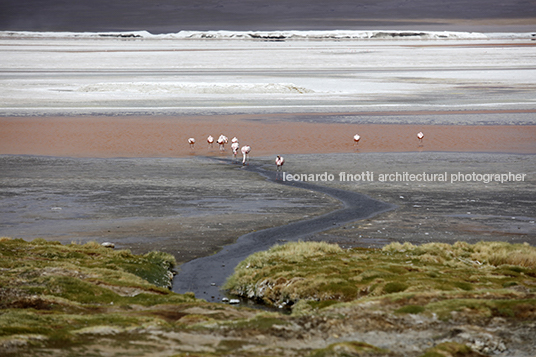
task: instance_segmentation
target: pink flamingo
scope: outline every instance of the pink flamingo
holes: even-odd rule
[[[231,143],[231,148],[234,156],[235,162],[236,160],[238,151],[240,147],[239,143],[238,142],[238,141]]]
[[[283,157],[279,155],[278,154],[275,160],[276,166],[276,171],[281,171],[282,169],[282,167],[285,161]]]
[[[224,150],[225,144],[229,143],[228,142],[228,138],[222,134],[221,134],[217,141],[218,145],[219,143],[219,148],[222,153]]]
[[[249,154],[251,150],[251,147],[248,145],[246,145],[241,148],[241,151],[243,155],[243,165],[245,165],[247,161],[249,165]]]
[[[418,141],[419,139],[420,146],[422,146],[422,142],[424,137],[424,134],[421,132],[420,131],[417,135]]]
[[[354,138],[354,142],[356,146],[357,147],[360,140],[360,137],[357,133],[355,136],[354,134],[353,140]]]
[[[232,137],[234,138],[230,141],[233,143],[238,143],[238,141],[237,137]]]
[[[195,141],[196,140],[192,137],[188,139],[188,143],[189,143],[191,149],[194,149]]]
[[[207,141],[208,143],[210,148],[214,148],[213,147],[214,138],[210,135],[207,137]]]

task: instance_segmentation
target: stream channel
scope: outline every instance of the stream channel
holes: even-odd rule
[[[303,181],[284,181],[280,179],[280,173],[263,169],[261,166],[252,165],[244,167],[248,170],[255,172],[263,176],[268,180],[277,184],[286,185],[326,194],[342,202],[343,207],[323,215],[283,225],[249,233],[239,237],[235,243],[225,246],[216,254],[195,259],[181,265],[178,274],[174,277],[172,290],[177,293],[193,292],[196,297],[211,302],[221,302],[224,297],[229,297],[226,291],[221,289],[227,278],[233,274],[236,266],[247,257],[255,252],[267,250],[281,241],[293,242],[307,239],[311,235],[355,221],[369,218],[378,214],[396,208],[394,205],[373,199],[365,195],[349,191],[322,186]],[[241,298],[241,304],[251,307],[256,303]],[[263,308],[262,306],[253,306],[254,307]]]

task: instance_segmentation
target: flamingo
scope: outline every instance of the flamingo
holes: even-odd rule
[[[241,148],[241,151],[243,155],[243,165],[245,165],[247,161],[249,165],[249,154],[251,150],[251,147],[248,145],[246,145]]]
[[[282,169],[282,167],[285,161],[284,158],[279,155],[278,154],[275,160],[276,166],[276,171],[281,171]]]
[[[191,149],[193,149],[195,144],[195,138],[192,137],[188,139],[188,143],[189,143]]]
[[[224,149],[225,144],[228,143],[228,138],[222,134],[221,134],[217,141],[217,142],[219,145],[219,146],[221,153]]]
[[[422,146],[422,143],[424,136],[425,135],[421,132],[420,131],[417,135],[417,137],[419,141],[421,146]]]
[[[234,158],[236,162],[236,157],[239,149],[240,147],[239,143],[238,142],[238,141],[231,143],[231,147],[234,157]]]
[[[234,138],[230,141],[233,143],[238,143],[238,141],[237,137],[232,137]]]
[[[355,136],[354,134],[353,140],[354,138],[354,142],[357,148],[360,138],[360,137],[357,133]]]
[[[214,138],[210,135],[207,137],[207,141],[208,143],[210,148],[214,148],[213,147]]]

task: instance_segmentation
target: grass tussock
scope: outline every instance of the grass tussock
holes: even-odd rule
[[[164,288],[168,288],[170,284],[170,271],[176,264],[175,258],[170,254],[159,252],[151,252],[144,255],[135,255],[127,250],[114,250],[106,248],[95,242],[90,242],[83,245],[76,244],[64,245],[58,242],[50,242],[43,239],[36,239],[31,242],[27,242],[21,239],[3,239],[0,243],[0,267],[7,269],[16,269],[20,272],[26,270],[30,276],[32,270],[36,275],[45,270],[44,276],[84,277],[95,282],[106,275],[106,284],[121,286],[125,285],[130,286],[137,284],[144,285],[154,285]]]
[[[334,336],[366,326],[381,330],[406,329],[413,319],[403,314],[423,314],[422,319],[448,320],[462,318],[464,323],[469,319],[479,319],[485,326],[489,318],[500,317],[515,326],[522,320],[536,320],[536,267],[530,263],[535,249],[529,246],[492,243],[414,246],[407,244],[393,244],[382,249],[362,249],[342,250],[339,246],[323,243],[291,243],[252,255],[238,266],[227,285],[234,291],[272,303],[294,303],[292,316],[199,301],[191,294],[175,294],[165,287],[167,275],[175,260],[169,255],[156,252],[140,255],[105,248],[96,243],[64,245],[39,239],[30,242],[2,237],[0,241],[0,355],[7,356],[55,354],[58,350],[73,355],[86,355],[104,343],[123,350],[116,355],[141,355],[145,351],[159,351],[164,346],[175,344],[177,356],[192,354],[203,356],[239,355],[244,356],[273,355],[289,352],[288,356],[388,356],[397,354],[357,341],[341,341],[312,350],[306,345],[276,349],[278,339],[327,341]],[[463,345],[447,342],[426,351],[426,356],[479,356]],[[177,352],[184,346],[186,351],[197,349],[201,345],[207,347],[207,352]],[[175,340],[183,331],[193,338]]]
[[[463,242],[453,244],[433,243],[417,246],[407,243],[393,243],[381,249],[352,249],[344,251],[337,246],[324,243],[312,243],[298,242],[275,247],[267,251],[254,254],[238,265],[233,276],[228,279],[226,286],[232,293],[258,299],[270,304],[296,304],[296,310],[311,312],[308,307],[318,308],[326,305],[323,301],[347,302],[381,298],[392,303],[398,313],[413,313],[432,312],[448,319],[453,311],[469,312],[475,316],[494,316],[524,318],[536,317],[536,248],[525,244],[511,244],[500,242],[481,242],[473,245]]]
[[[147,326],[164,326],[175,322],[188,313],[180,313],[182,307],[186,308],[197,301],[192,295],[175,294],[168,289],[170,282],[170,270],[175,264],[174,256],[154,251],[144,255],[135,255],[125,250],[113,250],[92,242],[83,245],[75,244],[65,245],[40,239],[30,242],[2,237],[0,241],[0,347],[14,336],[38,336],[38,341],[50,344],[59,343],[77,343],[84,335],[110,330],[113,334]]]
[[[250,267],[257,268],[261,268],[265,265],[269,265],[274,263],[274,260],[284,260],[290,263],[298,264],[307,259],[313,259],[328,254],[338,254],[344,251],[337,245],[320,242],[311,242],[307,244],[297,243],[290,243],[283,245],[277,245],[268,251],[261,251],[250,256],[246,261],[242,262],[239,266],[249,265]]]
[[[472,245],[465,242],[457,242],[452,245],[441,243],[430,243],[419,246],[416,246],[410,243],[393,243],[383,248],[384,252],[407,252],[419,256],[420,259],[426,262],[439,262],[443,263],[457,259],[461,261],[466,260],[480,265],[487,264],[495,266],[506,265],[511,265],[530,268],[536,268],[536,248],[526,243],[522,244],[511,244],[504,242],[480,242]]]

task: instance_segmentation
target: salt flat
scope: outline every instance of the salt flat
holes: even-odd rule
[[[335,39],[323,40],[303,38],[278,41],[234,38],[222,35],[213,39],[194,39],[182,37],[150,36],[138,38],[64,34],[33,36],[3,32],[0,37],[0,116],[97,114],[102,115],[178,115],[351,112],[423,110],[529,110],[529,113],[510,113],[505,124],[534,124],[534,111],[536,103],[536,54],[530,34],[469,34],[439,38],[421,35],[390,39]],[[464,116],[467,123],[483,121],[481,117]],[[394,118],[376,117],[373,122],[387,123]],[[438,118],[434,123],[449,124],[449,118]],[[406,121],[416,123],[428,119],[412,117]],[[499,119],[487,123],[501,124]]]

